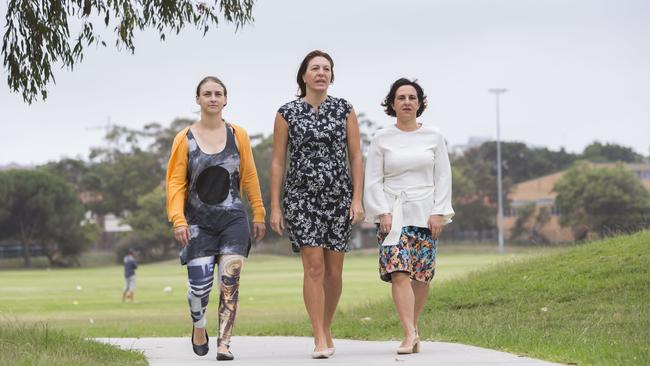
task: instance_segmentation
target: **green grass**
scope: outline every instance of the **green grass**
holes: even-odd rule
[[[472,254],[453,248],[442,247],[431,295],[420,325],[421,337],[425,339],[467,343],[554,361],[584,365],[650,365],[650,230],[631,236],[624,236],[568,248],[548,250],[516,250],[517,254],[501,256],[491,253]],[[20,364],[102,364],[94,361],[124,356],[82,339],[94,336],[189,336],[190,329],[185,299],[186,283],[185,269],[174,261],[140,266],[138,273],[138,303],[121,304],[122,270],[119,266],[83,269],[1,271],[0,279],[0,365],[18,358],[1,355],[18,355]],[[241,282],[241,304],[236,333],[242,335],[309,335],[310,331],[301,296],[301,266],[298,258],[256,255],[246,263]],[[344,290],[334,327],[335,336],[362,339],[401,339],[399,324],[390,296],[390,286],[377,279],[377,259],[375,254],[354,253],[347,256],[344,272]],[[215,297],[208,316],[211,326],[216,326]],[[124,364],[141,362],[142,358],[136,354],[135,358],[108,362]],[[174,292],[168,295],[161,289],[172,285]],[[33,350],[47,348],[43,356]],[[68,345],[77,353],[64,351]],[[72,353],[72,359],[58,359]],[[14,324],[28,324],[20,328]]]
[[[583,365],[650,365],[650,232],[571,247],[547,249],[518,249],[503,257],[482,249],[480,254],[466,252],[466,248],[442,248],[430,298],[422,318],[420,332],[423,339],[466,343],[553,361]],[[67,342],[78,342],[81,337],[189,336],[191,328],[187,314],[185,268],[172,262],[143,265],[138,271],[137,304],[121,304],[122,270],[120,266],[96,268],[0,272],[0,325],[46,323],[50,329],[60,329]],[[247,261],[241,280],[240,307],[236,335],[311,335],[301,295],[302,271],[299,258],[256,254]],[[390,285],[377,280],[377,256],[373,253],[351,253],[346,257],[343,294],[334,326],[335,337],[380,340],[401,339],[401,329],[390,297]],[[213,297],[208,316],[210,326],[216,327],[216,297]],[[163,293],[164,286],[173,286],[173,294]]]
[[[431,297],[422,318],[420,334],[425,339],[466,343],[555,361],[585,365],[650,365],[650,231],[631,236],[624,236],[570,248],[549,255],[507,264],[452,281],[434,281]],[[401,334],[392,301],[384,301],[342,312],[335,322],[336,336],[361,339],[399,339]],[[291,332],[307,333],[308,329],[303,326],[294,326]]]
[[[0,365],[50,366],[95,365],[99,366],[122,365],[128,366],[147,365],[144,355],[140,353],[121,350],[109,345],[85,340],[79,336],[73,336],[58,330],[54,330],[43,324],[27,326],[20,326],[3,324],[0,328]]]
[[[0,319],[0,323],[23,323],[45,322],[52,327],[91,337],[100,336],[125,337],[148,336],[188,336],[191,329],[186,299],[186,269],[175,261],[142,265],[138,271],[136,304],[121,303],[123,278],[121,265],[98,268],[0,271]],[[306,326],[307,318],[302,299],[302,268],[298,257],[254,255],[246,262],[241,279],[240,304],[236,334],[268,334],[278,328],[295,329],[294,322]],[[344,268],[344,289],[340,305],[342,312],[390,297],[390,286],[378,280],[377,257],[374,253],[353,253],[347,256]],[[445,281],[497,262],[510,260],[514,256],[455,254],[439,256],[439,276],[435,281]],[[218,298],[213,295],[208,311],[208,322],[213,326],[217,325],[216,305]],[[172,294],[162,292],[167,285],[173,288]]]

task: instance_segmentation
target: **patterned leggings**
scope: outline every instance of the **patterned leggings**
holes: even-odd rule
[[[239,284],[240,272],[245,258],[240,255],[219,255],[218,260],[218,282],[220,289],[219,316],[219,333],[218,344],[229,345],[238,306]],[[214,279],[214,270],[215,256],[195,258],[187,263],[189,283],[188,299],[192,320],[196,328],[205,328],[206,324],[205,313]]]

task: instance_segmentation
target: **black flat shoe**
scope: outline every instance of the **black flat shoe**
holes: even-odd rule
[[[199,356],[203,356],[207,354],[209,350],[209,337],[206,328],[205,333],[206,339],[206,343],[202,345],[198,345],[194,344],[194,327],[193,325],[192,332],[192,336],[191,343],[192,341],[193,352]]]
[[[228,351],[227,353],[223,353],[217,352],[217,360],[222,361],[229,361],[234,360],[234,356],[229,350],[229,346],[226,347],[228,347]]]

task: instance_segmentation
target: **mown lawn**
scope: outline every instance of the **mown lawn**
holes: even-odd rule
[[[191,329],[186,299],[186,270],[175,261],[142,265],[138,271],[136,304],[120,302],[123,283],[122,268],[117,266],[82,269],[0,271],[0,323],[28,324],[43,321],[51,327],[90,337],[180,336],[189,335]],[[236,334],[267,334],[277,331],[279,324],[288,324],[286,329],[294,329],[296,324],[307,325],[307,318],[302,301],[302,268],[298,257],[255,255],[248,260],[242,273],[240,296],[241,301]],[[389,298],[390,287],[379,280],[377,274],[377,258],[374,254],[352,253],[346,257],[344,272],[344,288],[340,309],[345,311]],[[533,255],[523,254],[501,256],[494,254],[448,254],[442,254],[438,260],[439,268],[437,282],[443,282],[495,263]],[[208,319],[210,325],[216,326],[217,296],[212,296]],[[174,289],[170,294],[162,291],[167,285]]]
[[[583,365],[650,365],[650,231],[631,235],[560,249],[531,251],[503,256],[488,253],[476,254],[443,250],[439,258],[437,276],[419,329],[423,339],[466,343],[563,363]],[[121,304],[122,271],[120,266],[68,270],[0,271],[0,326],[4,329],[35,323],[28,341],[43,344],[43,323],[57,336],[53,338],[80,348],[83,337],[104,336],[189,336],[190,328],[185,299],[186,283],[184,268],[174,261],[141,266],[138,272],[138,303]],[[301,296],[301,266],[298,258],[256,255],[247,262],[242,278],[241,305],[236,331],[237,335],[311,335]],[[354,253],[346,257],[343,297],[334,326],[335,337],[376,340],[401,339],[401,330],[389,295],[390,287],[377,279],[376,258],[374,254]],[[12,345],[21,344],[16,333],[4,331],[0,352],[10,354]],[[21,364],[43,364],[50,357],[58,362],[57,352]],[[209,325],[216,327],[216,295],[209,313]],[[105,350],[86,345],[86,355],[94,353],[104,355]],[[143,361],[135,356],[113,363],[136,364]],[[89,358],[58,363],[95,364]],[[171,294],[163,292],[165,285],[174,288]],[[115,354],[107,357],[127,357]]]

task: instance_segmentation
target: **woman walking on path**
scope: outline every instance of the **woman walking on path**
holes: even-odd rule
[[[362,196],[363,172],[358,122],[352,105],[344,99],[327,95],[329,85],[334,81],[333,60],[326,52],[312,50],[303,60],[296,75],[299,88],[298,99],[284,104],[276,114],[274,126],[274,149],[270,180],[271,206],[271,228],[281,236],[286,227],[294,252],[300,252],[304,271],[303,288],[305,306],[311,321],[315,347],[312,353],[312,358],[327,358],[334,354],[331,327],[332,321],[342,290],[342,272],[344,255],[349,249],[348,242],[352,225],[363,220]],[[289,146],[289,167],[284,185],[284,215],[280,205],[281,190],[285,173],[287,146]]]
[[[394,82],[382,105],[388,115],[396,117],[396,124],[379,131],[372,139],[366,164],[364,204],[368,215],[368,220],[377,224],[377,234],[379,245],[379,263],[380,279],[392,283],[392,295],[404,334],[404,338],[397,351],[398,355],[419,352],[418,320],[426,302],[430,283],[435,273],[436,243],[444,225],[450,222],[454,212],[451,206],[451,168],[443,135],[435,128],[424,125],[416,120],[428,106],[423,90],[417,82],[402,78]]]
[[[241,127],[225,121],[222,117],[222,112],[227,103],[227,88],[218,78],[209,76],[199,82],[196,91],[196,102],[202,111],[200,120],[180,131],[174,139],[167,171],[167,210],[169,219],[173,224],[174,235],[182,248],[180,255],[182,264],[187,265],[189,283],[188,300],[193,323],[192,344],[194,352],[201,356],[207,354],[209,341],[206,325],[205,313],[214,278],[215,260],[218,267],[217,279],[220,291],[219,308],[219,331],[217,343],[217,360],[230,360],[234,358],[229,348],[238,305],[240,271],[252,245],[247,217],[242,200],[244,190],[253,210],[253,237],[259,241],[265,236],[264,211],[257,173],[247,132]]]

